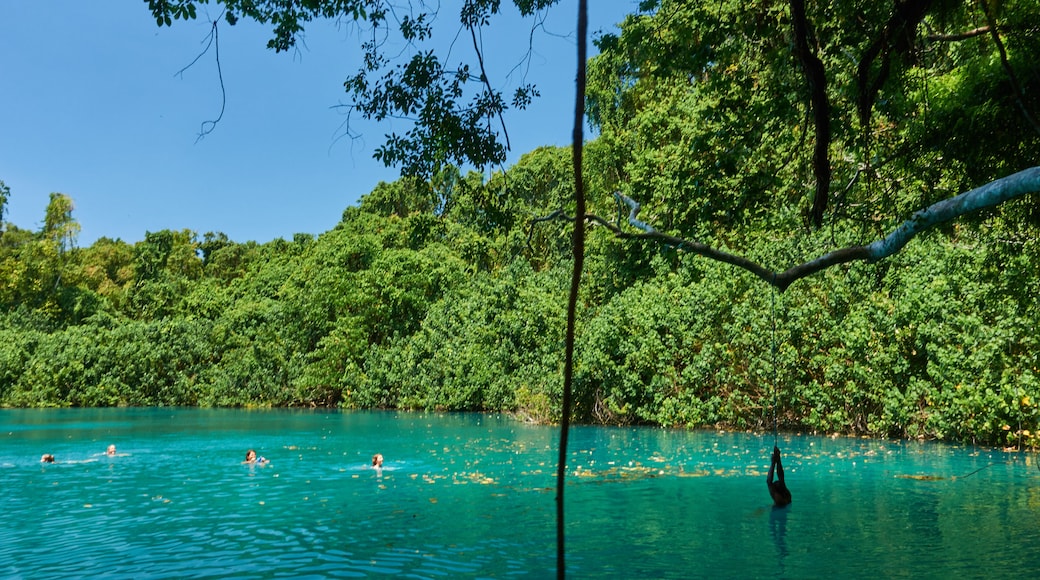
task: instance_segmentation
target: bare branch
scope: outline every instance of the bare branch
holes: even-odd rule
[[[775,284],[776,273],[748,259],[713,248],[700,242],[688,240],[660,232],[636,218],[641,206],[626,195],[616,192],[615,197],[630,207],[628,221],[629,225],[641,230],[643,234],[628,234],[612,224],[607,224],[600,218],[590,218],[613,230],[619,237],[626,238],[655,240],[688,252],[700,255],[722,262],[734,265],[749,271],[765,281]]]
[[[873,242],[867,246],[869,252],[868,261],[877,261],[898,252],[918,233],[961,216],[994,206],[1023,195],[1040,191],[1040,167],[1033,167],[989,183],[949,199],[943,200],[916,212],[907,220],[884,239]]]
[[[477,57],[481,72],[480,80],[482,80],[489,94],[495,94],[490,84],[488,76],[486,72],[482,51],[475,30],[474,26],[468,26],[471,34],[474,49]],[[511,150],[510,140],[503,115],[499,109],[498,114],[506,144],[506,149]]]
[[[980,5],[989,25],[990,30],[990,34],[998,50],[1003,68],[1004,68],[1013,89],[1015,101],[1024,117],[1034,131],[1040,134],[1040,126],[1030,113],[1022,99],[1025,94],[1008,60],[1007,53],[999,32],[997,28],[995,20],[985,2],[981,2]]]
[[[573,222],[573,218],[567,215],[561,210],[556,210],[548,215],[539,218],[535,218],[531,220],[527,241],[527,247],[529,251],[532,250],[531,244],[533,236],[535,224],[542,222],[553,221],[560,221]]]
[[[796,281],[836,265],[857,261],[876,262],[897,253],[919,233],[962,216],[995,206],[1015,198],[1040,191],[1040,165],[1005,177],[953,197],[943,200],[916,212],[887,236],[869,244],[839,249],[781,272],[777,272],[746,258],[716,249],[700,242],[688,240],[660,232],[637,218],[641,204],[616,191],[615,197],[629,207],[628,224],[642,232],[637,234],[625,232],[620,226],[593,214],[585,214],[585,220],[605,227],[621,239],[642,239],[653,240],[680,250],[699,255],[745,269],[764,281],[783,291]],[[568,218],[558,211],[532,221],[532,227],[537,222]]]
[[[911,52],[916,29],[923,20],[931,4],[931,0],[909,0],[902,2],[896,2],[892,14],[873,43],[866,49],[857,67],[858,89],[858,112],[862,129],[867,130],[876,98],[889,76],[891,69],[891,58],[893,51]],[[874,64],[879,61],[878,71],[872,80],[871,75]]]
[[[983,26],[977,28],[959,33],[951,34],[935,34],[926,36],[925,40],[929,42],[955,42],[965,40],[990,33],[990,26]]]

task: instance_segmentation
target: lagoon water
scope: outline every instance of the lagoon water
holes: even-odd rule
[[[372,412],[163,409],[67,409],[59,410],[0,410],[0,578],[339,578],[368,577],[445,578],[546,578],[555,576],[555,466],[559,431],[494,415]],[[927,443],[780,435],[793,505],[773,510],[764,482],[773,435],[632,428],[577,427],[572,430],[566,503],[568,576],[576,578],[862,578],[1040,578],[1040,472],[1031,454]],[[270,460],[262,467],[241,464],[248,447]],[[387,459],[381,472],[369,467],[371,454],[379,452]],[[57,464],[40,464],[42,453],[54,453]],[[107,444],[116,444],[118,456],[104,456]]]

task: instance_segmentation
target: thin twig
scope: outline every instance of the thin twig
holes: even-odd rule
[[[469,27],[475,52],[477,56],[481,72],[481,78],[489,94],[495,94],[489,82],[489,78],[486,72],[482,54],[476,34],[475,27],[471,25]],[[503,115],[500,108],[497,112],[501,125],[506,144],[506,149],[511,151],[510,141]]]
[[[178,71],[174,76],[183,78],[183,73],[197,63],[202,57],[208,53],[211,46],[214,48],[218,76],[221,92],[221,107],[220,112],[215,120],[204,121],[201,125],[200,132],[197,137],[195,142],[197,143],[207,135],[212,132],[217,124],[222,119],[226,106],[226,90],[223,80],[219,52],[218,24],[220,17],[212,21],[211,31],[206,39],[207,43],[204,49],[197,55],[193,61]]]

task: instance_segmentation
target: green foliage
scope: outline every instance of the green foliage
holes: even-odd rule
[[[619,34],[599,38],[600,55],[590,61],[588,111],[613,159],[609,171],[623,190],[642,202],[658,227],[711,243],[734,242],[733,230],[762,219],[780,203],[808,214],[811,194],[821,176],[814,170],[815,106],[810,103],[810,84],[798,59],[788,2],[723,2],[703,4],[664,0],[644,7],[654,11],[628,16]],[[838,227],[888,230],[922,206],[1035,164],[1040,138],[1037,95],[1038,7],[1029,1],[1003,2],[990,9],[1009,56],[1006,67],[990,34],[965,34],[986,18],[978,4],[914,0],[898,3],[857,2],[809,6],[810,42],[824,67],[828,131],[827,143],[831,204]]]
[[[519,411],[542,420],[552,419],[554,411],[544,407],[539,409],[519,408],[520,395],[555,393],[560,363],[558,355],[562,342],[563,302],[557,298],[566,286],[566,271],[535,273],[522,262],[516,262],[498,275],[479,274],[457,281],[448,294],[431,307],[419,329],[406,337],[402,336],[368,352],[364,375],[357,378],[344,403],[353,407],[395,407],[435,410],[496,410]]]
[[[39,233],[5,223],[0,244],[0,406],[120,405],[301,406],[502,411],[542,423],[560,420],[566,296],[571,265],[569,221],[530,221],[574,210],[569,148],[545,147],[527,153],[510,169],[487,177],[452,166],[464,157],[496,156],[487,122],[501,104],[488,92],[468,119],[467,76],[453,77],[443,62],[425,53],[401,66],[377,58],[364,73],[391,72],[360,88],[378,100],[375,117],[415,111],[425,122],[384,153],[426,175],[378,185],[328,233],[260,244],[187,231],[148,232],[136,245],[102,238],[88,248],[75,248],[71,199],[56,193]],[[919,21],[894,14],[892,4],[861,2],[806,7],[816,53],[828,72],[826,93],[832,107],[830,157],[835,184],[826,228],[806,228],[808,203],[819,177],[812,167],[813,118],[786,2],[700,4],[665,0],[648,2],[614,34],[600,38],[601,54],[590,63],[588,112],[600,135],[585,148],[589,209],[630,231],[612,193],[620,190],[644,204],[640,218],[663,230],[740,254],[776,270],[876,238],[917,208],[1033,163],[1040,139],[1024,115],[1037,112],[1037,7],[1022,1],[980,4],[907,0],[905,8],[926,8]],[[953,440],[1008,446],[1037,445],[1040,416],[1040,205],[1034,195],[926,233],[885,262],[832,267],[779,293],[741,269],[591,227],[578,312],[574,418],[584,422],[796,431]],[[389,15],[368,2],[226,2],[228,22],[245,17],[275,26],[272,48],[285,50],[311,18],[340,16],[384,26]],[[149,2],[160,24],[195,16],[195,2]],[[429,18],[416,11],[398,21],[400,33],[418,43],[429,35]],[[464,22],[485,27],[500,3],[466,2]],[[971,33],[979,17],[997,25],[1007,57],[1006,65],[991,34]],[[527,14],[552,2],[516,2]]]
[[[303,405],[444,410],[495,410],[546,423],[559,420],[565,296],[568,283],[566,231],[549,222],[530,231],[527,219],[539,209],[565,204],[568,170],[563,150],[544,149],[524,158],[508,175],[426,190],[406,181],[381,186],[380,193],[345,211],[342,223],[322,236],[240,244],[212,234],[199,243],[191,232],[150,232],[136,245],[102,238],[89,248],[74,248],[62,255],[46,235],[6,240],[0,259],[6,273],[0,343],[0,406],[126,405],[276,406]],[[1032,444],[1040,414],[1040,347],[1037,343],[1040,247],[1025,201],[984,217],[921,237],[890,261],[834,268],[779,295],[739,269],[656,246],[626,242],[593,231],[579,313],[575,414],[582,422],[771,430],[774,405],[780,429],[961,440],[1004,445]],[[806,259],[831,243],[852,243],[855,232],[776,235],[769,229],[743,228],[742,248],[764,264]],[[383,193],[436,191],[442,201],[399,212]],[[770,214],[769,224],[788,228],[800,220],[796,208]]]
[[[42,234],[44,238],[48,239],[58,247],[60,254],[64,252],[75,244],[75,239],[80,229],[78,223],[72,218],[73,206],[72,200],[69,196],[59,193],[51,193],[45,216]]]
[[[469,164],[479,167],[503,163],[509,143],[506,134],[495,129],[507,108],[524,109],[539,95],[536,87],[526,83],[514,88],[511,100],[485,74],[481,48],[466,62],[446,62],[427,47],[441,8],[436,4],[417,4],[400,11],[390,3],[368,0],[343,0],[292,2],[277,0],[215,0],[222,7],[225,21],[234,26],[242,17],[273,28],[267,47],[281,53],[294,47],[303,34],[307,23],[318,18],[354,22],[361,30],[362,67],[343,84],[353,101],[350,107],[364,118],[379,121],[392,118],[411,126],[404,133],[390,132],[385,143],[375,149],[374,156],[390,166],[400,166],[403,174],[428,180],[451,166]],[[465,0],[459,14],[460,33],[471,37],[474,47],[501,7],[501,0]],[[196,19],[196,4],[208,4],[208,0],[148,0],[149,8],[158,26],[171,26],[175,19]],[[555,4],[559,0],[513,0],[521,15],[529,18]],[[406,48],[392,55],[383,49],[395,43]],[[541,22],[532,21],[532,32]]]
[[[20,372],[5,371],[5,404],[18,406],[56,406],[193,405],[198,403],[195,379],[208,361],[207,345],[197,339],[206,331],[189,322],[126,323],[109,327],[101,320],[95,319],[89,324],[70,327],[61,332],[45,334],[19,333],[10,347],[5,349],[5,368],[13,362],[22,364]]]

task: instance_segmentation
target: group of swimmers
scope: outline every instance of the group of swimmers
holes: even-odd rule
[[[269,461],[264,456],[257,456],[255,450],[249,449],[246,453],[244,464],[255,465],[266,465]],[[372,458],[372,467],[376,469],[382,469],[384,460],[382,454],[377,453]]]
[[[767,476],[767,487],[776,507],[786,506],[792,502],[792,496],[785,483],[784,474],[779,448],[774,446],[770,465]],[[257,465],[265,465],[270,461],[262,456],[257,456],[255,450],[249,449],[242,464]],[[372,467],[379,470],[383,467],[383,456],[377,453],[372,458]],[[41,463],[55,463],[55,458],[53,454],[44,454],[41,458]],[[109,445],[104,453],[108,456],[116,456],[116,445]],[[774,481],[774,472],[778,479]]]
[[[47,453],[42,455],[40,462],[43,463],[56,463],[55,455]],[[110,456],[116,456],[116,447],[114,444],[110,444],[106,449],[105,455]]]
[[[249,449],[246,454],[243,464],[258,465],[264,465],[270,461],[262,456],[257,456],[255,450]],[[372,468],[381,469],[383,465],[383,456],[377,453],[372,458]],[[42,455],[40,463],[56,463],[55,456],[49,453]],[[108,446],[105,453],[108,456],[116,456],[116,447],[114,444]]]

